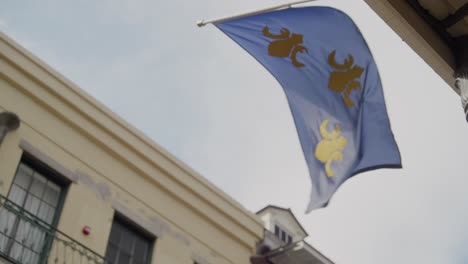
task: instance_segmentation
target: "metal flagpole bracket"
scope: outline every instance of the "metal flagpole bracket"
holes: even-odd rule
[[[1,146],[3,140],[7,133],[8,133],[17,129],[20,125],[20,121],[18,117],[15,113],[9,112],[3,112],[1,113],[0,114],[0,144]]]
[[[248,16],[250,16],[263,13],[281,9],[293,7],[291,6],[295,5],[309,2],[318,1],[316,0],[300,0],[302,1],[297,1],[285,4],[283,4],[272,7],[259,10],[245,13],[233,16],[226,17],[222,18],[207,20],[198,20],[196,23],[198,27],[202,27],[208,24],[214,24],[223,22]]]

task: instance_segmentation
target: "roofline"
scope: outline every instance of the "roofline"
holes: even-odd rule
[[[288,244],[282,247],[280,247],[269,252],[265,255],[267,258],[276,256],[280,254],[298,246],[307,247],[309,247],[316,255],[317,256],[326,260],[330,263],[333,263],[333,261],[327,257],[314,247],[304,240],[293,243],[289,244]]]
[[[303,240],[303,243],[307,246],[311,248],[312,250],[323,258],[330,262],[331,263],[333,263],[333,261],[323,254],[318,250],[310,244],[307,241]]]
[[[266,206],[255,213],[257,215],[261,214],[263,211],[269,208],[277,209],[280,210],[288,212],[292,215],[293,218],[297,223],[302,230],[306,235],[307,237],[309,234],[307,232],[298,220],[295,215],[290,208],[283,208],[278,206],[272,205],[268,205]]]

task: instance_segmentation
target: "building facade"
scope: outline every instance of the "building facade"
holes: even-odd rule
[[[256,258],[253,264],[329,264],[333,264],[333,262],[305,241],[308,235],[306,231],[302,226],[290,209],[282,208],[277,206],[269,205],[262,209],[256,213],[263,222],[265,230],[264,239],[260,245],[258,250],[262,251],[262,255]]]
[[[247,264],[255,253],[257,244],[263,239],[263,224],[257,216],[247,210],[188,167],[139,132],[5,35],[0,33],[0,114],[19,118],[19,127],[10,127],[0,144],[0,263],[101,263],[105,263],[172,264]]]

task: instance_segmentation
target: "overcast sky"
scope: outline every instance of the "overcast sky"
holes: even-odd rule
[[[224,16],[284,3],[278,0],[227,0],[169,1],[137,0],[25,1],[3,0],[0,4],[0,29],[43,60],[203,175],[251,211],[256,211],[268,204],[291,208],[310,235],[307,241],[337,263],[375,264],[380,263],[468,263],[468,175],[466,171],[468,152],[468,125],[464,120],[459,98],[362,0],[317,1],[317,4],[334,6],[348,13],[360,28],[373,53],[381,74],[391,125],[401,152],[404,168],[400,170],[378,170],[359,175],[343,185],[338,191],[327,208],[304,215],[309,196],[310,182],[307,169],[284,93],[273,77],[245,52],[213,26],[199,28],[194,24],[197,19]]]

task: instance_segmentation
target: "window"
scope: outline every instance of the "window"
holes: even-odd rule
[[[63,197],[63,186],[53,179],[57,177],[54,172],[48,170],[45,166],[32,161],[24,160],[20,163],[15,176],[8,197],[9,200],[16,204],[19,212],[14,213],[9,211],[3,211],[2,219],[0,221],[0,252],[5,255],[21,263],[38,263],[46,249],[50,238],[46,234],[44,230],[49,226],[53,226],[57,221]],[[18,214],[26,212],[34,216],[43,221],[41,228],[36,225],[31,225],[28,221],[22,220]]]
[[[278,225],[275,225],[274,228],[274,232],[276,237],[277,237],[281,240],[286,243],[292,243],[292,236],[287,233],[287,232],[282,229],[280,229]]]
[[[154,238],[152,239],[140,232],[134,227],[128,224],[129,223],[119,217],[115,217],[112,226],[106,253],[106,263],[111,264],[150,264],[151,252]]]

